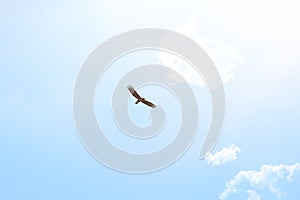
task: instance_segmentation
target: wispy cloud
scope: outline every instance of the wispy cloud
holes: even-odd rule
[[[259,189],[266,189],[274,195],[275,195],[278,200],[282,197],[282,193],[277,189],[277,186],[280,181],[284,181],[290,183],[295,175],[295,174],[300,172],[300,163],[294,163],[296,164],[288,165],[283,164],[277,165],[265,165],[261,166],[260,170],[243,170],[237,173],[234,178],[226,182],[225,189],[220,195],[219,198],[223,200],[227,198],[230,194],[233,194],[242,191],[246,191],[249,195],[249,199],[261,199],[260,195],[254,190]],[[245,185],[245,183],[249,186],[249,190],[242,187],[242,184]]]
[[[239,52],[236,48],[230,45],[224,43],[220,41],[208,39],[200,36],[197,30],[197,23],[193,20],[191,20],[186,23],[175,28],[175,32],[176,31],[185,35],[189,37],[199,44],[208,54],[211,58],[215,64],[219,72],[223,82],[228,82],[234,78],[234,70],[238,67],[242,65],[246,62]],[[203,81],[191,67],[185,67],[187,63],[174,55],[168,53],[162,52],[159,55],[159,59],[161,63],[167,66],[170,66],[184,77],[192,84],[203,86],[204,85]]]
[[[240,148],[237,146],[232,144],[227,147],[222,148],[219,152],[213,153],[215,154],[209,153],[206,158],[208,164],[212,164],[212,166],[216,166],[228,163],[229,162],[237,159],[238,152],[239,154],[240,152]]]
[[[246,191],[248,194],[249,195],[247,200],[261,200],[261,196],[254,190],[248,190]]]

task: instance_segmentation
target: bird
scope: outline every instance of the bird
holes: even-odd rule
[[[137,100],[135,103],[135,104],[139,104],[137,103],[141,102],[150,107],[155,108],[156,106],[156,105],[146,100],[144,99],[146,98],[142,98],[131,85],[127,85],[129,86],[127,87],[130,92]]]

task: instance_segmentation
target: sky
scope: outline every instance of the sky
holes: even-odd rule
[[[299,13],[300,3],[292,0],[282,1],[272,0],[184,1],[133,0],[125,1],[106,0],[96,1],[17,1],[0,0],[0,86],[1,90],[0,107],[0,155],[1,159],[0,172],[0,199],[186,199],[298,199],[300,178],[299,134],[300,104],[299,64],[300,40]],[[184,63],[178,59],[160,52],[131,55],[114,66],[125,65],[133,66],[155,62],[171,66],[184,76],[191,84],[199,103],[200,117],[199,132],[192,145],[182,157],[169,167],[147,174],[131,174],[119,172],[102,165],[87,152],[80,140],[73,117],[73,92],[76,79],[83,62],[96,47],[113,36],[129,30],[146,27],[169,29],[179,32],[191,38],[204,48],[217,67],[224,83],[226,99],[226,118],[221,137],[213,150],[205,160],[197,159],[209,122],[210,108],[209,96],[203,82],[193,72],[182,68]],[[173,96],[167,93],[161,101],[170,113],[169,131],[155,141],[138,143],[131,138],[120,137],[116,134],[106,135],[112,142],[129,151],[152,151],[160,147],[171,139],[178,123],[176,101]],[[149,123],[148,110],[144,109],[137,111],[137,107],[129,106],[129,110],[136,123],[143,125]],[[124,72],[116,74],[110,73],[99,86],[109,91]],[[98,120],[106,116],[111,116],[111,111],[104,105],[105,112],[98,112],[102,105],[95,105]],[[107,119],[103,124],[105,130],[115,133],[116,128],[111,119]],[[145,87],[141,93],[152,92]],[[105,100],[109,105],[109,95]],[[96,94],[95,99],[102,98]],[[172,112],[171,105],[176,107]],[[153,100],[160,101],[156,96]]]

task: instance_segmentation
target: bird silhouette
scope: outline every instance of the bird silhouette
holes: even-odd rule
[[[144,104],[153,108],[157,107],[155,106],[156,105],[146,100],[144,99],[146,98],[142,98],[131,85],[127,85],[129,86],[127,87],[130,92],[130,93],[138,100],[134,103],[137,104],[140,102],[144,103]]]

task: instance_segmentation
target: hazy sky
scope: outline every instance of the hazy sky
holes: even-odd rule
[[[300,179],[300,130],[299,126],[300,112],[299,54],[300,50],[299,2],[291,0],[285,1],[258,0],[198,1],[173,1],[143,0],[117,1],[113,0],[97,1],[14,1],[0,0],[0,86],[2,94],[0,100],[1,127],[0,136],[0,199],[182,199],[298,199]],[[190,81],[199,101],[199,109],[203,108],[198,136],[193,144],[183,157],[169,167],[157,172],[141,175],[135,175],[117,172],[100,164],[85,150],[77,135],[73,118],[72,103],[74,84],[82,63],[97,46],[114,35],[130,30],[145,27],[165,28],[181,32],[199,43],[209,54],[218,68],[224,82],[226,97],[226,119],[222,137],[207,160],[199,160],[198,156],[208,122],[205,116],[210,104],[204,87],[190,71],[182,70],[180,61],[161,53],[157,53],[157,63],[172,65]],[[147,122],[147,110],[143,110],[132,118],[139,119],[142,124]],[[111,140],[135,151],[140,150],[125,143],[112,134]],[[134,58],[123,61],[123,63],[142,63],[141,59]],[[112,120],[105,126],[109,130],[115,130]],[[166,95],[166,99],[176,103],[171,95]],[[149,150],[153,150],[153,146],[145,146]],[[112,115],[108,109],[104,114]],[[142,59],[148,55],[143,53]],[[136,108],[130,107],[133,112]]]

